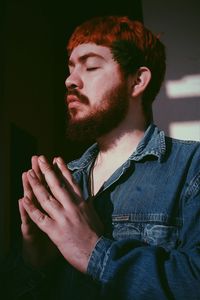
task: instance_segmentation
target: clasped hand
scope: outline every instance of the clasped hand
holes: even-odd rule
[[[34,156],[32,159],[32,169],[24,173],[22,177],[24,192],[24,197],[19,200],[19,206],[22,223],[22,232],[24,243],[24,249],[25,255],[32,264],[33,260],[37,266],[37,261],[41,260],[41,255],[46,255],[52,253],[60,252],[67,261],[77,269],[82,272],[86,272],[89,258],[94,247],[97,241],[102,234],[103,230],[103,226],[94,209],[92,203],[85,201],[78,186],[74,181],[62,158],[55,158],[53,163],[57,165],[59,173],[55,171],[54,166],[50,164],[44,156]],[[44,241],[47,246],[46,254],[43,245]],[[40,240],[38,237],[40,233]]]

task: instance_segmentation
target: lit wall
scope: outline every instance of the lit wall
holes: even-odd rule
[[[173,0],[166,1],[154,0],[143,0],[143,15],[145,25],[157,34],[161,33],[161,39],[166,46],[167,58],[167,72],[165,81],[154,105],[154,122],[161,127],[169,135],[176,138],[200,140],[200,40],[199,36],[200,20],[199,16],[200,4],[198,0],[185,1]]]

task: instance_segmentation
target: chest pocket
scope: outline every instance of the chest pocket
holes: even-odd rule
[[[179,230],[181,223],[180,219],[176,218],[170,220],[166,215],[160,214],[129,214],[125,215],[114,215],[112,218],[112,227],[113,225],[112,235],[115,240],[132,239],[140,240],[149,244],[153,246],[161,246],[169,250],[175,248],[178,238]]]

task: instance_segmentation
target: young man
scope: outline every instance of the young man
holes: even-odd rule
[[[23,174],[24,197],[18,202],[22,221],[23,255],[15,265],[15,275],[19,280],[15,284],[15,299],[22,297],[29,299],[97,299],[200,299],[200,145],[196,142],[174,140],[165,136],[152,122],[152,103],[160,88],[165,72],[165,51],[161,41],[141,24],[124,17],[111,16],[89,20],[76,29],[68,43],[69,67],[69,75],[66,80],[67,93],[66,100],[68,115],[68,135],[74,139],[85,139],[89,136],[98,141],[85,152],[81,158],[66,165],[61,158],[55,158],[53,164],[48,162],[44,156],[32,157],[32,169]]]

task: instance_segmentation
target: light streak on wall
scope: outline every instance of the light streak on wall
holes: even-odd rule
[[[200,121],[185,121],[183,122],[172,122],[169,126],[169,133],[171,137],[183,140],[191,140],[200,141]]]
[[[166,93],[169,98],[183,98],[200,97],[200,74],[197,74],[193,75],[188,75],[178,80],[168,80],[166,83]]]

